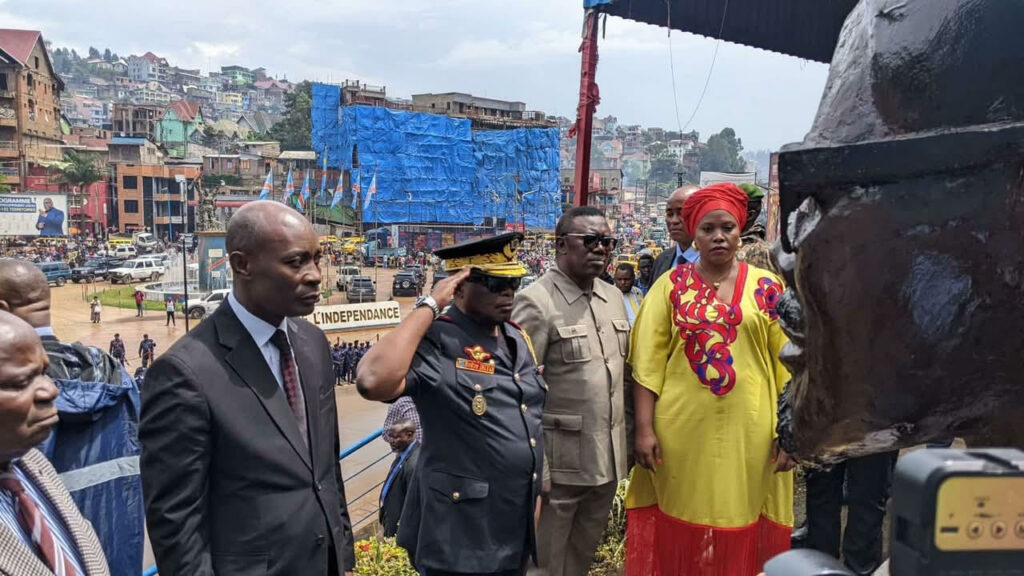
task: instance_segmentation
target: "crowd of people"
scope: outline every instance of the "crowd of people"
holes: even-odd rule
[[[784,283],[760,257],[754,222],[759,198],[731,184],[680,188],[669,198],[666,219],[673,247],[608,270],[619,241],[599,208],[581,207],[566,211],[556,225],[553,246],[521,251],[523,235],[511,233],[439,249],[434,254],[447,275],[378,343],[329,341],[304,319],[319,299],[321,246],[309,222],[282,203],[253,201],[229,220],[225,239],[235,284],[224,305],[159,356],[148,334],[137,346],[147,382],[143,393],[125,370],[128,346],[117,334],[106,351],[60,342],[49,325],[49,287],[37,267],[22,260],[0,259],[0,411],[0,528],[17,535],[17,555],[56,574],[136,574],[141,550],[143,514],[161,575],[223,574],[338,575],[352,573],[355,561],[352,530],[340,471],[336,385],[354,380],[364,398],[391,403],[383,434],[395,455],[381,494],[381,526],[401,545],[420,574],[586,576],[621,482],[628,477],[626,575],[756,575],[766,560],[792,546],[794,462],[776,442],[776,402],[790,375],[777,356],[785,341],[775,308]],[[115,446],[101,458],[138,459],[137,474],[118,475],[119,491],[141,495],[119,503],[121,514],[96,508],[110,502],[61,485],[57,475],[87,464],[68,456],[82,449],[81,428],[56,419],[73,414],[85,383],[120,403],[90,441]],[[850,511],[859,533],[843,551],[850,566],[867,575],[881,562],[880,517]],[[891,470],[887,463],[858,478],[866,507],[884,506]],[[808,520],[806,543],[839,554],[830,518]],[[830,476],[828,495],[813,495],[828,515],[839,502]]]
[[[348,343],[342,342],[339,337],[331,348],[330,356],[334,372],[336,385],[349,384],[355,382],[355,375],[359,362],[372,346],[368,340],[361,343],[357,340]]]

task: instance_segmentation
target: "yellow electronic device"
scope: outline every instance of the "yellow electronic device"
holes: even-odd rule
[[[908,454],[901,459],[897,468],[892,495],[893,519],[891,542],[890,573],[895,576],[998,576],[1024,574],[1024,452],[1013,449],[962,450],[926,449]]]

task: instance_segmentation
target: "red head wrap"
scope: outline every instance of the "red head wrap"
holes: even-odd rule
[[[717,183],[697,191],[690,195],[684,202],[681,212],[688,232],[693,237],[700,222],[709,212],[717,210],[724,210],[728,212],[736,219],[738,227],[742,230],[745,226],[747,219],[748,196],[734,183]]]

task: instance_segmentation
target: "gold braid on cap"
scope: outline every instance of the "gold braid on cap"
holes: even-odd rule
[[[524,265],[515,258],[520,245],[519,239],[514,239],[504,246],[500,252],[448,259],[444,260],[445,271],[451,273],[466,267],[478,269],[482,272],[489,275],[507,277],[521,277],[527,275],[528,271]]]

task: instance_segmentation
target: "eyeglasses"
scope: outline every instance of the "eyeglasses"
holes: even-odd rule
[[[599,242],[606,250],[612,250],[616,248],[618,239],[614,237],[596,234],[567,233],[562,235],[564,237],[577,237],[581,238],[585,247],[589,250],[594,248]]]
[[[521,285],[521,278],[509,278],[471,274],[467,281],[484,286],[492,293],[501,293],[511,289],[514,291],[519,289]]]

